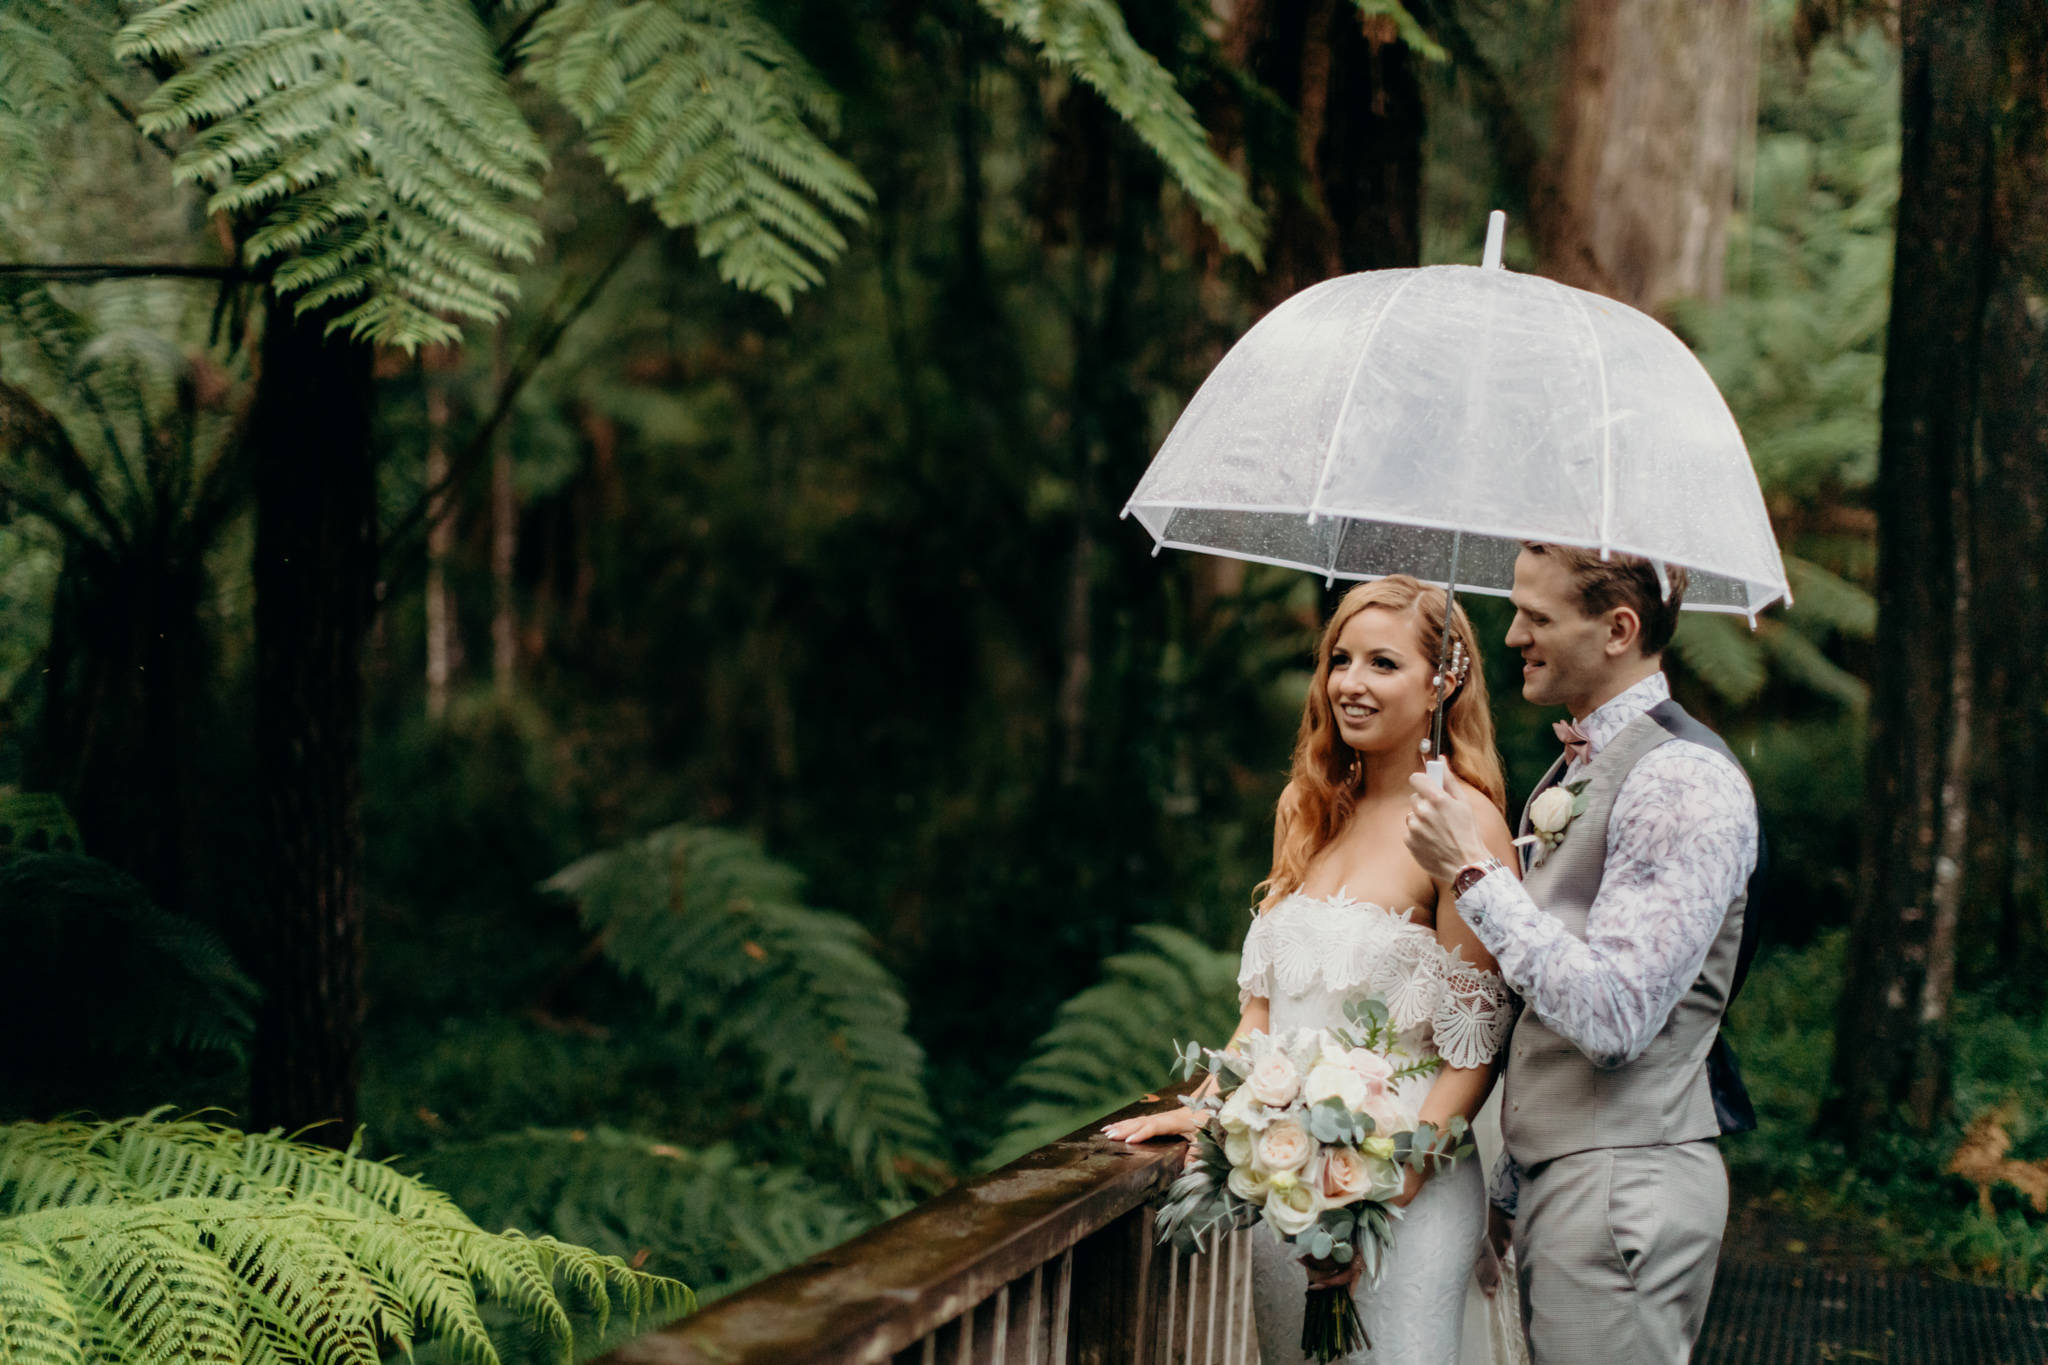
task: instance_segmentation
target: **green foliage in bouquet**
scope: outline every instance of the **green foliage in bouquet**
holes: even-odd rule
[[[281,1365],[294,1361],[369,1365],[421,1343],[440,1342],[455,1359],[496,1364],[500,1352],[480,1310],[480,1294],[505,1306],[565,1362],[573,1357],[568,1304],[586,1304],[602,1323],[615,1306],[635,1320],[665,1320],[693,1306],[688,1288],[554,1238],[486,1232],[440,1192],[377,1162],[284,1138],[150,1116],[107,1123],[12,1124],[0,1128],[0,1357],[27,1365],[80,1365],[87,1361],[238,1365]]]

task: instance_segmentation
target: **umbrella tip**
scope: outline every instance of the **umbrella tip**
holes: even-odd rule
[[[1155,542],[1151,552],[1151,557],[1156,558],[1159,556],[1160,552],[1163,547],[1163,543]]]
[[[1502,210],[1494,210],[1489,215],[1482,264],[1482,268],[1503,269],[1502,257],[1506,217]]]

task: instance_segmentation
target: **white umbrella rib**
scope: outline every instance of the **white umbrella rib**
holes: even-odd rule
[[[1612,431],[1613,414],[1608,388],[1604,352],[1580,291],[1551,282],[1552,287],[1571,300],[1585,328],[1595,358],[1594,371],[1598,379],[1601,410],[1599,425],[1601,436],[1599,541],[1602,558],[1607,558],[1611,549],[1611,523],[1613,498]]]
[[[1324,458],[1307,516],[1311,525],[1317,519],[1321,501],[1343,428],[1343,422],[1364,369],[1373,343],[1381,326],[1400,296],[1420,277],[1422,272],[1418,270],[1411,273],[1385,300],[1360,346],[1358,358],[1334,419]]]

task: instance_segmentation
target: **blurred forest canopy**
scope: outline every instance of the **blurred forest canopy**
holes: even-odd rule
[[[1921,895],[1864,867],[1892,838],[1892,758],[1866,777],[1867,721],[1903,692],[1913,642],[1879,648],[1880,527],[1928,500],[1878,496],[1901,178],[1902,56],[1926,51],[1927,6],[1751,0],[1618,0],[1283,0],[811,5],[800,0],[5,1],[0,47],[0,784],[60,797],[89,859],[19,858],[1,914],[108,923],[102,957],[53,935],[53,958],[139,1011],[216,1000],[222,1029],[165,1031],[142,1054],[89,1038],[7,1099],[14,1115],[218,1103],[259,1123],[352,1118],[489,1228],[511,1222],[648,1262],[711,1295],[833,1242],[983,1159],[1109,1107],[1235,995],[1227,972],[1265,859],[1324,590],[1300,575],[1147,549],[1114,514],[1177,413],[1223,350],[1275,301],[1339,271],[1475,259],[1486,210],[1511,209],[1510,262],[1629,297],[1696,346],[1745,430],[1798,598],[1757,624],[1688,616],[1672,661],[1676,689],[1750,764],[1775,852],[1767,955],[1806,973],[1831,928],[1910,954]],[[2041,639],[2039,569],[1977,585],[1965,623],[1980,652],[1977,767],[1948,940],[1962,1019],[2040,1012],[2032,985],[2048,962],[2048,876],[2040,867]],[[2037,454],[2040,347],[2041,130],[2007,119],[2002,313],[1979,416]],[[1768,1179],[1838,1181],[1909,1082],[1825,1141],[1802,1110],[1770,1138]],[[2040,488],[2011,467],[1976,475],[1984,566],[2042,535]],[[1548,719],[1523,705],[1492,654],[1514,801],[1549,761]],[[2038,112],[2038,59],[1957,99]],[[2024,45],[2041,3],[2001,0],[1971,43]],[[1829,1053],[1833,1030],[1785,1012],[1772,1058]],[[133,924],[181,943],[184,976],[154,976]],[[1972,1115],[1929,1103],[1913,1123],[1937,1146]],[[1687,51],[1688,83],[1597,78],[1663,74],[1658,50]],[[1961,1206],[1929,1156],[1918,1198]],[[1965,1076],[1965,1101],[1998,1093],[1990,1062]]]

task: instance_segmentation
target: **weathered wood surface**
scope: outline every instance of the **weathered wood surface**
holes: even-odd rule
[[[626,1344],[602,1359],[612,1365],[807,1365],[811,1362],[884,1362],[1042,1266],[1049,1296],[1062,1254],[1107,1228],[1115,1257],[1151,1261],[1149,1222],[1140,1207],[1173,1180],[1187,1148],[1177,1141],[1131,1147],[1104,1139],[1097,1130],[1106,1117],[987,1176],[971,1180],[828,1252],[811,1258],[662,1330]],[[1144,1286],[1124,1283],[1136,1265],[1112,1277],[1093,1248],[1077,1259],[1097,1265],[1092,1288],[1078,1291],[1074,1307],[1126,1342],[1135,1327]],[[1138,1104],[1111,1118],[1155,1109],[1157,1104]],[[1097,1350],[1081,1352],[1081,1359],[1108,1359]]]

